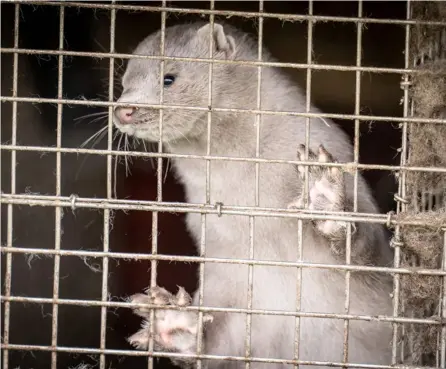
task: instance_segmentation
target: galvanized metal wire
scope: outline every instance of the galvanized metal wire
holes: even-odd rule
[[[4,318],[3,343],[6,345],[3,356],[3,364],[4,368],[8,368],[9,363],[8,348],[10,333],[10,320],[11,308],[10,303],[8,300],[4,306]],[[6,253],[6,267],[4,284],[5,288],[5,296],[7,297],[11,296],[12,268],[12,253]],[[7,208],[8,219],[7,220],[7,247],[12,248],[13,246],[13,205],[8,203]],[[17,102],[12,102],[12,119],[11,121],[12,127],[11,141],[13,145],[17,145]],[[14,54],[13,63],[13,74],[12,97],[16,97],[18,93],[18,54]],[[19,24],[20,6],[15,4],[14,21],[14,47],[18,49],[19,41]],[[11,194],[15,194],[16,190],[16,172],[11,169]],[[17,160],[15,150],[11,154],[11,168],[15,168]]]
[[[0,101],[12,103],[12,135],[10,143],[1,144],[1,150],[11,153],[11,193],[1,193],[1,203],[8,207],[7,244],[1,246],[1,252],[6,255],[5,292],[1,299],[4,303],[3,354],[3,368],[10,369],[8,351],[13,350],[46,351],[51,353],[51,369],[57,369],[57,353],[75,353],[97,354],[100,358],[100,369],[106,369],[106,355],[144,356],[148,358],[148,368],[152,369],[155,357],[189,357],[197,359],[198,369],[202,367],[202,360],[220,359],[244,362],[247,369],[255,362],[301,365],[323,365],[338,367],[405,369],[419,367],[400,365],[398,354],[400,326],[407,323],[442,326],[440,350],[446,351],[446,327],[443,321],[431,318],[425,319],[401,316],[400,307],[400,276],[407,275],[443,276],[444,280],[444,293],[440,302],[444,317],[446,313],[446,235],[442,267],[440,270],[400,268],[401,245],[396,241],[393,267],[380,267],[351,264],[351,222],[376,223],[395,227],[395,239],[399,239],[402,225],[424,225],[417,220],[397,220],[390,214],[375,214],[359,213],[357,204],[358,170],[382,170],[399,172],[399,187],[396,199],[404,199],[406,195],[406,173],[412,171],[446,174],[446,168],[411,167],[406,164],[407,152],[407,130],[410,123],[446,124],[444,119],[423,119],[411,116],[408,89],[410,75],[423,72],[409,67],[410,27],[420,21],[412,20],[409,0],[405,20],[364,17],[362,0],[358,2],[357,17],[318,16],[313,14],[313,2],[309,2],[308,15],[277,14],[265,12],[262,0],[257,12],[215,10],[215,4],[212,0],[209,9],[169,8],[164,0],[162,6],[153,6],[57,1],[3,0],[15,4],[14,47],[0,49],[1,54],[13,54],[13,86],[11,96],[1,96]],[[157,286],[157,266],[159,261],[178,261],[199,263],[198,305],[180,309],[198,312],[198,327],[203,327],[203,313],[222,312],[247,314],[244,357],[204,355],[202,330],[198,329],[196,355],[183,355],[154,351],[153,323],[147,351],[108,349],[106,340],[107,308],[134,308],[136,304],[109,301],[108,273],[110,259],[148,260],[151,264],[150,287]],[[160,76],[162,85],[164,62],[173,60],[209,63],[208,107],[164,105],[162,88],[159,104],[130,104],[136,107],[148,107],[160,110],[158,150],[154,152],[120,151],[112,149],[113,110],[122,104],[114,102],[114,63],[116,58],[126,59],[135,58],[159,60],[161,70]],[[259,163],[300,164],[305,166],[305,189],[308,194],[308,165],[315,165],[347,168],[354,176],[354,211],[342,213],[263,208],[259,206]],[[308,158],[310,119],[315,118],[354,119],[354,158],[352,163],[316,163],[306,160],[285,160],[260,158],[260,131],[263,115],[294,116],[306,118],[306,158]],[[212,34],[215,16],[234,16],[258,19],[258,57],[256,61],[213,60],[214,38],[210,37],[209,58],[190,58],[170,57],[164,56],[166,20],[166,13],[199,14],[209,16]],[[208,112],[206,155],[184,155],[164,153],[162,142],[164,109],[182,109]],[[110,52],[64,51],[64,29],[65,9],[69,7],[100,9],[110,12]],[[109,59],[109,78],[108,101],[90,101],[63,98],[63,75],[64,59],[67,55]],[[255,109],[212,108],[213,65],[218,63],[250,65],[257,67],[257,100]],[[160,55],[146,56],[119,53],[115,51],[116,15],[117,10],[159,12],[161,19]],[[261,92],[262,67],[306,68],[306,112],[267,111],[262,109]],[[255,206],[250,207],[227,204],[212,204],[210,197],[210,174],[212,161],[242,161],[255,163]],[[63,110],[67,104],[109,108],[107,150],[62,147],[62,128]],[[121,156],[155,158],[157,162],[157,201],[118,200],[112,197],[112,158]],[[204,262],[248,265],[247,309],[203,306]],[[346,244],[346,259],[344,265],[302,262],[303,221],[309,219],[329,219],[349,222]],[[302,268],[316,268],[345,271],[345,302],[343,314],[301,312],[300,306]],[[256,156],[249,158],[211,155],[212,112],[252,113],[256,129]],[[255,265],[297,268],[298,274],[296,289],[297,297],[296,309],[292,311],[277,311],[265,309],[252,309],[253,269]],[[61,187],[62,177],[61,156],[65,153],[92,154],[107,157],[107,198],[80,197],[76,194],[62,196]],[[298,259],[292,262],[255,260],[255,220],[257,216],[280,217],[299,218]],[[342,362],[303,361],[299,359],[300,321],[302,317],[339,319],[344,321],[344,345]],[[163,158],[201,159],[206,161],[206,198],[203,204],[163,202]],[[349,325],[352,320],[391,322],[393,326],[392,361],[389,365],[366,365],[350,363],[348,359]],[[249,218],[250,234],[249,257],[244,260],[206,257],[206,218],[208,214],[241,215]],[[263,21],[268,18],[308,23],[307,63],[266,62],[262,60]],[[271,359],[252,357],[251,332],[252,315],[278,315],[295,317],[295,352],[293,360]],[[311,113],[312,74],[314,70],[355,71],[355,103],[354,114],[335,114]],[[350,273],[359,271],[391,274],[394,278],[393,300],[394,306],[392,317],[350,314]],[[355,66],[346,66],[315,64],[313,60],[313,29],[315,22],[350,22],[357,26]],[[397,24],[405,28],[405,68],[362,67],[362,42],[363,28],[368,24]],[[158,215],[163,212],[201,214],[201,235],[199,256],[162,255],[158,251]],[[403,80],[403,117],[361,115],[361,76],[363,72],[400,74]],[[152,211],[152,237],[151,254],[114,252],[110,251],[109,240],[111,212],[117,210]],[[359,135],[361,122],[371,120],[375,122],[402,125],[401,165],[390,165],[363,164],[359,162]],[[60,265],[61,257],[81,257],[96,258],[102,261],[101,300],[65,299],[59,297]],[[12,255],[48,255],[54,257],[53,298],[15,296],[11,293],[12,269]],[[21,247],[13,243],[13,210],[16,205],[55,207],[55,246],[50,249]],[[61,250],[61,218],[63,208],[104,210],[102,251],[74,250]],[[21,4],[59,7],[59,45],[57,50],[19,48],[19,18]],[[11,302],[52,305],[52,325],[51,346],[10,344],[10,320]],[[58,344],[58,312],[61,305],[96,307],[101,308],[99,348],[85,348],[62,346]],[[17,141],[17,103],[57,104],[57,141],[55,147],[20,145]],[[56,154],[56,187],[53,195],[16,194],[16,152],[52,152]],[[57,98],[18,96],[18,55],[50,55],[58,57],[58,87]],[[446,26],[446,21],[422,21],[420,24]],[[405,210],[405,201],[398,201],[397,213]],[[446,354],[442,353],[439,366],[445,367]],[[157,305],[153,305],[150,318],[152,324]]]

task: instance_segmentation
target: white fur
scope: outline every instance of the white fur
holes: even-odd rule
[[[254,266],[252,308],[320,313],[345,313],[345,273],[313,268],[302,268],[301,301],[297,300],[299,268]],[[221,202],[225,205],[255,206],[255,163],[214,161],[210,165],[210,204]],[[256,131],[255,118],[252,114],[219,112],[212,115],[211,154],[234,157],[256,157]],[[291,262],[299,259],[298,220],[257,216],[254,226],[254,259]],[[247,308],[248,265],[206,263],[204,275],[204,305],[213,307]],[[301,317],[298,359],[343,362],[344,320]],[[268,315],[252,315],[251,356],[280,359],[295,359],[296,318]],[[208,215],[206,219],[206,256],[222,258],[249,258],[250,244],[250,226],[248,216]],[[257,68],[216,64],[213,68],[213,107],[256,109]],[[207,112],[166,110],[164,114],[163,139],[170,152],[183,154],[206,154]],[[305,142],[305,118],[265,115],[261,118],[260,137],[260,158],[296,160],[297,145]],[[350,324],[349,345],[349,362],[368,364],[391,364],[391,327],[389,323],[351,320]],[[208,65],[182,62],[165,62],[165,73],[177,73],[176,82],[164,90],[164,101],[168,104],[208,107]],[[300,178],[291,165],[261,163],[259,178],[259,207],[286,208],[301,190]],[[245,356],[246,317],[241,314],[216,313],[206,329],[205,352],[209,354]],[[391,284],[383,278],[357,276],[351,275],[350,314],[392,315]],[[266,110],[305,112],[305,100],[301,92],[282,71],[274,68],[262,68],[261,107]],[[123,80],[124,94],[118,101],[159,104],[159,67],[157,61],[130,60]],[[165,55],[208,58],[208,39],[203,36],[209,25],[191,24],[166,29]],[[332,121],[328,126],[317,119],[311,119],[310,148],[315,149],[321,144],[341,162],[352,161],[352,148],[345,134]],[[206,203],[206,161],[194,159],[175,159],[174,166],[178,179],[184,184],[188,203]],[[215,32],[216,58],[233,57],[225,47],[236,48],[234,59],[257,60],[257,43],[244,33],[226,25]],[[341,263],[330,251],[329,242],[317,233],[311,225],[304,224],[303,258],[305,262],[337,264]],[[153,141],[158,139],[158,111],[140,109],[132,126],[115,125],[123,132]],[[376,249],[378,263],[389,262],[389,251],[381,227],[377,225],[359,225],[366,228],[354,246]],[[360,176],[358,203],[361,212],[378,212],[365,181]],[[134,53],[150,55],[159,54],[159,32],[143,40]],[[199,246],[201,238],[201,214],[187,214],[187,226]],[[243,367],[244,363],[213,361],[209,360],[207,366]],[[347,197],[352,198],[353,182],[349,176],[346,185]],[[279,364],[262,364],[253,362],[251,368],[279,367]],[[265,49],[263,60],[274,60]],[[195,293],[193,304],[198,301]]]

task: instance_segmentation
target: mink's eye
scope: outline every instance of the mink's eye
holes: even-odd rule
[[[175,80],[175,76],[174,75],[166,74],[164,77],[164,87],[168,87],[173,84]]]

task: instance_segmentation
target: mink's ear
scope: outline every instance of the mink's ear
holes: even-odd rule
[[[212,34],[214,41],[214,50],[218,53],[223,53],[227,59],[232,59],[235,54],[235,42],[234,38],[230,36],[225,34],[222,24],[214,23],[212,31],[212,25],[208,23],[200,28],[199,28],[197,32],[197,36],[209,45],[209,38]]]

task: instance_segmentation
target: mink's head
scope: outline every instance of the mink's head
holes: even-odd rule
[[[130,59],[122,79],[123,92],[118,100],[119,103],[129,104],[133,103],[159,105],[161,88],[163,92],[163,105],[171,105],[202,108],[202,110],[163,108],[162,127],[163,142],[171,142],[184,139],[191,139],[203,134],[207,128],[207,110],[209,106],[209,89],[212,88],[212,106],[225,107],[225,101],[231,97],[227,94],[247,94],[246,86],[257,86],[249,81],[255,74],[255,68],[219,62],[213,64],[182,59],[181,58],[193,58],[206,59],[210,58],[210,44],[212,36],[213,47],[212,58],[222,60],[229,60],[237,58],[250,59],[250,55],[246,53],[246,46],[255,47],[255,43],[248,35],[229,26],[216,23],[212,24],[199,22],[191,24],[166,27],[164,34],[164,56],[180,58],[176,60],[165,60],[162,77],[160,59]],[[150,141],[158,141],[160,130],[160,108],[146,108],[116,107],[114,117],[114,123],[121,132]],[[161,55],[161,30],[145,38],[133,52],[134,55],[157,56]],[[208,78],[212,67],[212,79]],[[242,53],[238,50],[242,45]]]

